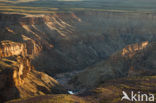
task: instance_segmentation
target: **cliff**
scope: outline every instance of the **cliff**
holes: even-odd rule
[[[0,46],[0,58],[14,56],[22,55],[23,56],[27,56],[27,49],[25,44],[23,43],[17,43],[10,41],[1,41]]]
[[[0,51],[1,49],[0,58],[1,56],[0,63],[0,102],[8,101],[9,100],[19,98],[25,98],[25,97],[41,95],[47,94],[66,93],[66,91],[56,80],[44,73],[36,71],[34,67],[31,64],[31,59],[27,52],[26,44],[17,42],[7,41],[2,41],[0,45]]]
[[[83,71],[77,74],[70,82],[72,84],[73,82],[76,88],[82,90],[84,89],[87,89],[95,87],[109,80],[114,79],[125,77],[147,76],[155,75],[156,73],[155,68],[156,66],[155,61],[156,51],[155,46],[156,46],[155,42],[151,43],[150,44],[147,40],[146,42],[138,43],[126,46],[126,47],[119,51],[115,53],[106,60],[102,61],[87,68]]]

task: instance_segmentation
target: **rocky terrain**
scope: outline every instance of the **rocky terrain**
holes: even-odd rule
[[[102,103],[106,100],[116,96],[119,100],[119,95],[112,95],[113,90],[108,90],[107,87],[110,89],[114,82],[117,84],[114,87],[116,92],[121,93],[120,78],[125,78],[123,81],[125,86],[131,86],[131,81],[128,80],[133,77],[141,77],[148,76],[147,79],[151,78],[153,86],[155,82],[154,76],[156,72],[155,58],[156,24],[156,15],[153,13],[120,12],[106,11],[75,11],[77,12],[60,13],[46,14],[48,15],[38,14],[18,14],[8,13],[10,14],[2,13],[0,15],[0,59],[0,78],[2,83],[0,83],[0,93],[1,101],[7,101],[12,99],[23,98],[18,101],[29,102],[36,102],[41,97],[42,102],[61,101],[87,103]],[[77,93],[77,96],[71,95],[66,95],[67,91],[64,88],[71,90]],[[139,79],[143,82],[142,86],[146,85],[146,81],[141,78]],[[110,93],[110,98],[103,95],[109,91]],[[36,96],[36,97],[29,98],[25,100],[25,97]],[[99,92],[95,92],[97,88],[101,88]],[[116,103],[116,102],[108,100],[108,103]],[[135,79],[132,79],[132,82],[136,83]],[[57,81],[51,77],[57,78]],[[45,96],[37,96],[38,95],[43,95]],[[12,103],[16,103],[16,100]],[[64,86],[63,88],[60,83]],[[52,94],[50,95],[45,95],[46,94]]]
[[[46,74],[45,73],[36,71],[34,67],[32,66],[30,57],[27,55],[27,51],[26,44],[22,43],[15,42],[9,41],[1,41],[0,48],[1,53],[0,54],[1,59],[0,60],[0,102],[8,101],[9,100],[19,98],[23,98],[27,97],[41,95],[54,93],[53,94],[63,93],[67,93],[67,91],[54,79]]]
[[[38,70],[42,70],[47,73],[54,76],[56,73],[60,73],[65,72],[76,70],[81,70],[85,68],[90,65],[107,58],[113,53],[123,48],[127,45],[139,42],[148,41],[155,41],[155,14],[146,14],[130,13],[130,14],[119,12],[102,12],[98,11],[96,12],[92,11],[88,12],[82,11],[81,12],[69,13],[58,13],[51,15],[30,15],[6,14],[1,14],[0,19],[2,21],[0,25],[1,26],[0,39],[3,40],[8,40],[20,42],[28,42],[28,52],[40,52],[41,50],[40,56],[36,56],[33,62],[34,66],[38,68]]]
[[[124,91],[130,95],[132,91],[137,94],[139,91],[142,94],[154,94],[155,96],[155,89],[156,77],[154,76],[142,76],[140,77],[131,77],[119,79],[109,80],[104,83],[101,84],[96,88],[87,92],[83,93],[81,96],[89,98],[87,99],[90,100],[96,100],[96,102],[94,103],[121,103],[121,98],[123,97],[122,91]],[[122,102],[125,103],[134,103],[138,101],[133,101],[123,100]],[[141,101],[139,102],[144,103],[146,103],[147,102]],[[145,101],[145,98],[144,99]]]
[[[88,88],[92,88],[97,86],[103,83],[105,83],[105,81],[118,78],[126,77],[151,76],[156,74],[155,68],[156,68],[155,58],[156,56],[156,42],[150,43],[147,40],[146,42],[138,43],[126,46],[125,48],[120,51],[115,53],[106,60],[100,62],[96,64],[89,67],[80,73],[77,74],[71,81],[71,83],[75,82],[75,87],[78,87],[79,89]]]

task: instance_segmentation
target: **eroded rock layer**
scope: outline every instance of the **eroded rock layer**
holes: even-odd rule
[[[156,42],[150,43],[146,41],[147,42],[138,43],[126,46],[126,47],[119,51],[115,53],[106,60],[100,62],[87,68],[83,71],[82,72],[77,74],[77,77],[76,75],[72,81],[71,79],[71,83],[74,83],[77,88],[81,90],[86,89],[93,88],[109,80],[114,79],[125,77],[147,76],[151,76],[156,74],[156,65],[155,61],[156,55]]]
[[[26,43],[22,43],[9,41],[2,41],[0,45],[0,51],[1,49],[0,58],[1,56],[0,63],[0,102],[2,102],[17,98],[25,98],[25,97],[41,95],[55,93],[53,94],[62,93],[66,93],[66,91],[56,80],[44,73],[36,71],[34,67],[31,64],[31,55],[30,57],[27,53]]]
[[[5,57],[16,56],[20,55],[25,56],[27,55],[27,49],[25,44],[23,43],[17,43],[10,41],[1,41],[0,46],[0,56],[1,58]]]
[[[28,46],[28,53],[33,54],[33,56],[41,51],[39,55],[33,61],[34,66],[40,70],[44,71],[51,75],[56,75],[57,73],[61,73],[78,70],[82,70],[88,66],[107,58],[115,52],[121,49],[130,44],[146,41],[155,41],[156,39],[155,33],[156,33],[155,27],[156,22],[156,18],[155,14],[137,13],[113,12],[91,11],[76,11],[78,12],[64,13],[57,13],[46,15],[29,15],[7,14],[0,14],[0,40],[8,40],[20,42],[26,42]]]

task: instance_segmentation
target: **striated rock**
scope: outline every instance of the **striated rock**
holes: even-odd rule
[[[17,56],[20,55],[25,57],[27,56],[32,57],[37,56],[40,52],[42,48],[33,40],[23,35],[23,38],[24,42],[20,43],[19,42],[15,42],[7,40],[1,41],[0,46],[0,58],[13,56]]]
[[[29,57],[33,57],[32,58],[38,55],[39,55],[40,51],[41,53],[42,48],[43,47],[38,44],[32,39],[24,35],[22,35],[22,37],[24,41],[24,42],[26,45],[27,51],[27,55],[28,53]]]
[[[120,51],[115,53],[109,58],[106,60],[100,62],[87,68],[76,76],[71,81],[72,84],[73,82],[75,86],[79,88],[76,89],[91,88],[92,88],[99,85],[104,82],[108,80],[113,79],[124,77],[139,76],[148,76],[155,75],[156,73],[156,69],[155,71],[156,65],[155,61],[156,53],[156,44],[155,42],[151,43],[145,42],[141,42],[143,43],[138,43],[130,45],[129,45]]]
[[[14,56],[22,55],[23,56],[27,56],[27,49],[25,44],[23,43],[18,43],[10,41],[1,41],[0,46],[0,58]]]
[[[66,93],[66,91],[56,80],[44,73],[36,71],[33,67],[30,62],[30,59],[27,57],[23,57],[19,56],[17,57],[10,57],[9,59],[3,58],[0,61],[0,97],[3,99],[0,99],[1,101],[5,101],[17,98],[23,98],[31,96],[41,95],[55,93],[53,94],[60,93]]]
[[[35,48],[34,44],[33,46],[34,48],[30,48],[28,47],[32,47],[26,43],[22,43],[9,41],[2,41],[0,45],[0,58],[1,56],[0,63],[0,102],[2,102],[17,98],[23,98],[31,96],[41,95],[55,93],[53,94],[62,93],[67,93],[66,91],[56,80],[44,73],[36,71],[32,65],[31,64],[31,60],[32,56],[37,55],[38,51],[39,50]],[[32,51],[31,53],[29,52]]]
[[[0,82],[1,82],[0,89],[1,91],[0,96],[2,99],[0,100],[4,101],[12,99],[17,98],[19,97],[19,93],[17,87],[23,85],[24,83],[24,79],[31,70],[30,60],[28,58],[24,58],[19,56],[16,58],[12,58],[12,60],[10,59],[2,58],[0,61],[0,71],[1,69],[0,74],[1,79]]]
[[[122,56],[124,56],[128,55],[129,57],[129,58],[134,56],[137,51],[142,50],[148,46],[149,42],[148,41],[144,41],[146,42],[138,43],[133,45],[129,45],[125,48],[122,50]]]

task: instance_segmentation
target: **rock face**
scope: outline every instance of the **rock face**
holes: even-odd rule
[[[0,55],[1,56],[0,63],[0,99],[1,97],[0,102],[2,102],[17,98],[23,98],[31,96],[41,95],[55,93],[53,94],[62,93],[66,93],[66,91],[56,80],[44,73],[36,71],[32,65],[31,64],[31,60],[29,56],[27,55],[27,51],[26,44],[8,41],[3,41],[2,43],[1,41],[1,46],[0,50],[2,51]]]
[[[136,53],[137,51],[142,50],[148,46],[149,42],[147,41],[144,42],[131,45],[128,45],[127,47],[123,49],[121,54],[123,55],[121,56],[128,56],[129,58],[133,57]]]
[[[156,42],[150,43],[147,40],[146,42],[138,43],[130,45],[129,45],[120,51],[115,53],[109,58],[108,59],[89,67],[80,73],[75,76],[71,83],[75,82],[75,86],[79,88],[77,89],[88,88],[92,88],[97,86],[107,81],[108,80],[124,77],[129,77],[154,75],[156,74],[156,69],[155,71],[156,65],[155,61],[156,53]]]
[[[27,55],[32,58],[33,58],[38,55],[39,55],[40,51],[41,53],[42,47],[43,46],[41,46],[35,42],[36,41],[32,39],[23,35],[22,36],[22,37],[24,41],[23,43],[26,45]]]
[[[1,58],[5,57],[16,56],[20,55],[25,56],[27,55],[27,49],[25,44],[21,43],[17,43],[10,41],[1,41],[0,46],[0,54]]]
[[[28,53],[35,54],[41,50],[39,56],[35,56],[32,62],[34,66],[40,70],[44,71],[51,75],[55,75],[58,73],[62,73],[77,70],[81,70],[95,63],[107,58],[115,52],[121,49],[130,44],[146,41],[155,41],[156,39],[155,33],[156,33],[155,27],[156,21],[156,16],[153,14],[145,14],[127,13],[91,11],[79,11],[81,12],[61,13],[56,13],[49,15],[28,15],[6,14],[0,14],[0,40],[9,40],[24,43],[22,42],[26,42],[29,48]]]

